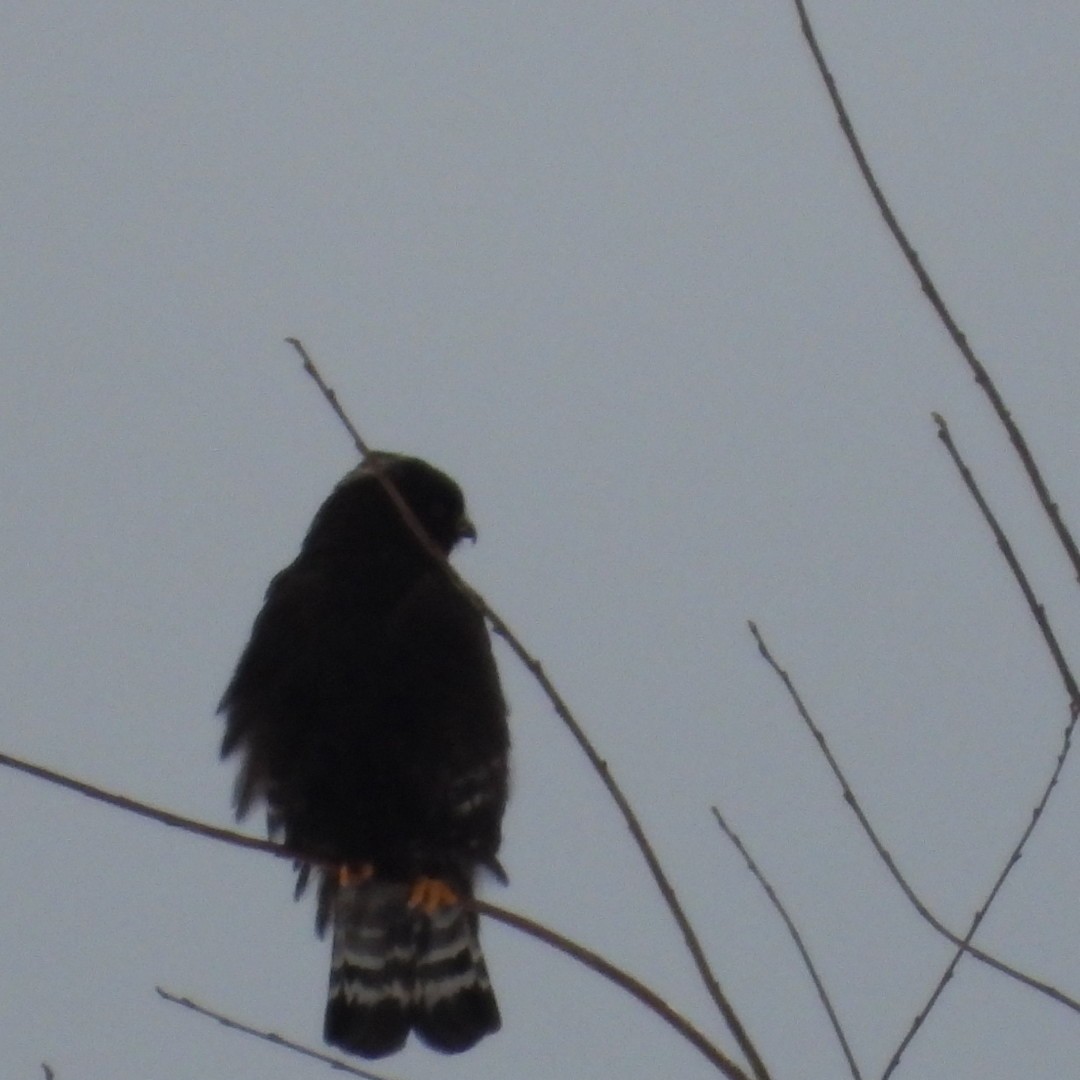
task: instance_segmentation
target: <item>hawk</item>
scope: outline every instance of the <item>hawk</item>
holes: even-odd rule
[[[418,458],[379,451],[345,476],[317,512],[296,559],[274,577],[219,709],[227,722],[221,754],[241,753],[234,799],[238,819],[259,801],[266,804],[269,833],[319,864],[318,932],[333,927],[330,977],[324,1034],[328,1043],[364,1057],[380,1057],[400,1049],[412,1029],[426,1045],[445,1053],[464,1052],[501,1023],[479,942],[477,915],[461,903],[471,897],[477,872],[485,867],[505,882],[497,857],[508,784],[507,712],[484,619],[420,542],[391,501],[377,472],[396,488],[434,543],[447,555],[462,538],[476,539],[459,486],[444,473]],[[302,894],[313,868],[299,863],[296,896]]]

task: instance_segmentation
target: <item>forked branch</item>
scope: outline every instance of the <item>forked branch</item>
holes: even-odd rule
[[[746,1074],[687,1020],[642,982],[584,946],[527,917],[478,899],[468,901],[478,912],[514,928],[570,956],[628,993],[652,1011],[693,1046],[729,1080],[749,1080]],[[75,792],[85,797],[189,833],[238,847],[254,850],[279,858],[316,865],[332,865],[301,852],[276,843],[247,836],[191,819],[72,778],[41,766],[0,753],[0,766],[4,766]],[[270,1040],[285,1045],[285,1041],[276,1036]]]
[[[1039,600],[1009,540],[954,442],[945,419],[939,413],[933,413],[939,437],[945,446],[965,485],[975,501],[1020,589],[1058,670],[1068,696],[1070,717],[1065,729],[1062,747],[1048,781],[1022,833],[983,903],[974,915],[961,944],[943,972],[925,1004],[916,1015],[891,1058],[881,1080],[887,1080],[899,1065],[901,1057],[944,991],[976,932],[1012,870],[1020,860],[1024,848],[1041,817],[1057,784],[1072,744],[1072,737],[1080,710],[1080,691],[1050,623],[1043,604]]]
[[[1080,1002],[1052,986],[1020,971],[972,945],[943,924],[913,890],[873,827],[831,750],[824,734],[812,718],[787,672],[774,659],[755,623],[750,622],[749,627],[761,654],[783,684],[794,704],[799,715],[813,736],[840,786],[844,800],[848,803],[879,857],[906,897],[921,917],[941,935],[973,957],[1075,1011],[1080,1013]]]

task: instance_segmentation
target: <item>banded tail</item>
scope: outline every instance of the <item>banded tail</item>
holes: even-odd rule
[[[401,1049],[412,1029],[427,1046],[444,1053],[463,1052],[500,1027],[500,1016],[479,943],[476,915],[455,904],[442,907],[430,914],[408,906],[408,884],[372,880],[340,887],[334,900],[332,953],[324,1035],[327,1042],[366,1058],[382,1057]]]

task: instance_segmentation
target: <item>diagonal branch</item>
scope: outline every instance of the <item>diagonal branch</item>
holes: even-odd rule
[[[627,991],[677,1031],[730,1080],[749,1080],[745,1072],[723,1054],[683,1017],[668,1006],[664,1000],[636,979],[619,969],[595,952],[531,920],[483,901],[475,899],[470,903],[477,911],[540,940],[578,961]]]
[[[768,1070],[712,971],[698,937],[653,849],[635,812],[598,752],[537,659],[529,653],[511,628],[483,597],[468,585],[433,542],[385,475],[376,470],[383,485],[406,522],[431,556],[439,562],[452,580],[489,622],[494,633],[504,640],[514,654],[536,680],[558,716],[571,733],[616,804],[655,881],[659,890],[683,936],[684,942],[705,986],[750,1065],[756,1080],[769,1080]],[[371,451],[341,406],[335,392],[325,381],[301,342],[295,338],[286,338],[302,359],[305,372],[312,378],[349,434],[362,457],[366,459]]]
[[[969,943],[940,922],[910,886],[869,821],[849,783],[831,751],[823,733],[813,720],[787,672],[779,666],[766,645],[756,625],[751,620],[749,627],[762,656],[780,679],[796,707],[799,715],[812,734],[841,788],[844,800],[848,803],[879,857],[906,897],[922,918],[940,934],[976,959],[1042,993],[1080,1014],[1080,1002],[1052,986],[1016,969]]]
[[[480,913],[514,928],[570,956],[634,997],[658,1016],[703,1055],[730,1080],[749,1080],[746,1074],[680,1014],[670,1007],[662,998],[636,978],[586,947],[527,917],[475,898],[468,904]],[[281,859],[336,868],[335,864],[273,842],[250,837],[188,818],[94,786],[0,752],[0,766],[4,766],[67,789],[94,800],[180,830],[238,847],[259,851]]]
[[[723,817],[718,808],[714,806],[712,812],[720,827],[735,847],[779,914],[793,940],[813,983],[839,1042],[854,1080],[861,1080],[861,1074],[830,998],[811,958],[800,933],[771,884],[757,865],[740,838]]]
[[[840,126],[863,178],[885,223],[915,275],[921,288],[980,387],[985,393],[1003,426],[1027,474],[1039,501],[1080,582],[1080,549],[1062,518],[1057,504],[1050,493],[1032,453],[990,375],[971,347],[896,217],[873,172],[819,44],[803,0],[793,0],[803,33],[836,112]]]
[[[956,447],[944,417],[935,412],[932,417],[938,429],[938,436],[945,446],[969,492],[972,496],[993,534],[998,547],[1017,582],[1055,663],[1069,699],[1070,709],[1074,715],[1080,707],[1080,689],[1047,618],[1044,606],[1038,599],[1006,535],[985,499],[972,474]]]
[[[307,857],[270,841],[248,836],[182,816],[72,778],[66,775],[0,752],[0,765],[29,775],[75,792],[86,797],[174,828],[204,837],[298,861],[307,861]]]
[[[272,1032],[255,1028],[202,1005],[187,997],[177,995],[157,985],[155,992],[165,1001],[182,1007],[215,1021],[225,1027],[254,1037],[260,1040],[292,1051],[298,1054],[329,1065],[335,1070],[367,1080],[394,1080],[389,1075],[372,1072],[301,1044]]]

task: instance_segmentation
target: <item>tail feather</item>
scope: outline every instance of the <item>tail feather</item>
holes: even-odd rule
[[[408,888],[405,884],[372,881],[340,888],[334,904],[334,929],[325,1031],[327,1042],[364,1057],[381,1057],[400,1049],[412,1029],[429,1046],[446,1054],[464,1051],[500,1026],[499,1014],[478,939],[476,914],[456,906],[444,907],[430,915],[407,906]]]

